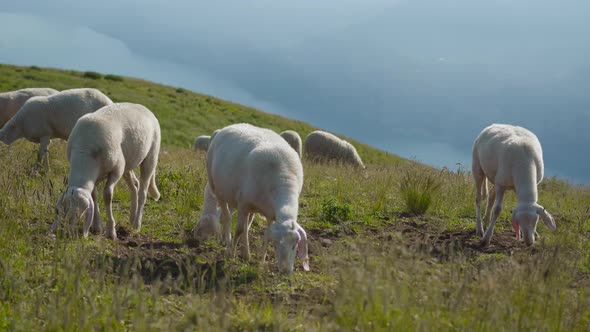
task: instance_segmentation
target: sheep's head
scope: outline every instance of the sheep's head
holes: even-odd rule
[[[296,252],[301,260],[305,271],[309,271],[309,263],[307,243],[307,236],[303,228],[295,222],[287,222],[285,223],[273,223],[265,234],[265,241],[270,242],[274,247],[279,267],[279,271],[282,273],[288,274],[292,273],[294,267]]]
[[[221,239],[221,227],[219,219],[219,209],[217,209],[217,214],[203,214],[199,219],[194,229],[194,236],[197,240],[202,241],[206,241],[214,237],[217,239]]]
[[[545,208],[537,204],[519,205],[512,211],[512,222],[514,230],[515,230],[517,239],[519,239],[521,232],[526,245],[532,245],[535,240],[535,232],[539,217],[540,217],[548,228],[553,232],[556,228],[555,222],[550,213],[546,211]]]
[[[22,131],[19,119],[15,116],[7,123],[5,125],[0,132],[0,141],[8,145],[11,144],[22,136]]]
[[[85,237],[88,235],[88,231],[92,223],[94,208],[93,200],[87,192],[79,188],[68,187],[66,191],[59,196],[56,205],[54,222],[51,231],[55,232],[59,224],[64,227],[65,234],[76,237],[78,233],[77,231],[78,227],[77,226],[78,222],[85,212],[85,216],[84,229],[83,233]]]

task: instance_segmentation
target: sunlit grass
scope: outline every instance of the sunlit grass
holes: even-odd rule
[[[147,201],[141,234],[123,235],[129,229],[129,194],[123,181],[116,186],[113,208],[121,233],[117,243],[92,234],[88,239],[56,239],[48,235],[57,196],[64,188],[69,165],[65,159],[65,142],[55,141],[50,148],[50,170],[46,176],[29,175],[38,146],[21,141],[10,147],[0,145],[0,330],[34,331],[41,330],[84,331],[88,330],[275,331],[433,331],[561,330],[580,331],[590,330],[590,240],[590,189],[547,178],[539,187],[539,202],[556,217],[557,231],[551,234],[542,224],[538,228],[541,238],[531,249],[515,242],[508,217],[515,202],[514,194],[507,194],[490,248],[486,252],[472,247],[475,211],[473,180],[468,172],[436,170],[381,154],[374,150],[358,150],[368,155],[367,172],[343,166],[304,163],[305,181],[300,201],[299,222],[308,231],[312,272],[304,273],[298,266],[292,276],[279,276],[271,250],[266,264],[260,264],[260,252],[265,221],[257,216],[251,231],[252,261],[225,258],[223,245],[215,242],[197,243],[189,237],[201,211],[206,172],[204,156],[189,151],[193,136],[252,111],[211,98],[128,78],[122,81],[82,79],[82,73],[0,66],[2,87],[30,84],[62,88],[86,82],[111,91],[119,100],[126,97],[150,103],[159,116],[166,135],[157,172],[157,181],[162,197],[159,202]],[[410,214],[404,195],[404,183],[431,194],[428,209],[418,216]],[[256,124],[292,130],[289,120],[258,115]],[[425,178],[433,183],[422,188],[418,183]],[[228,118],[216,120],[220,113]]]

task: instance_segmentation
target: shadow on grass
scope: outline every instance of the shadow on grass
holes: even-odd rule
[[[210,251],[193,241],[185,243],[168,242],[132,233],[121,227],[117,231],[119,238],[114,252],[97,254],[91,261],[91,267],[98,272],[103,271],[121,280],[140,278],[146,285],[157,286],[162,293],[203,293],[215,290],[232,289],[241,285],[250,283],[258,278],[258,270],[248,265],[227,263],[221,252]]]

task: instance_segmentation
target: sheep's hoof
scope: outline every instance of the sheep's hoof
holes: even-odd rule
[[[490,246],[490,242],[492,241],[485,239],[481,239],[479,245],[480,248],[487,248]]]
[[[97,227],[93,226],[90,228],[90,232],[95,235],[99,235],[103,233],[103,228],[101,227]]]
[[[118,239],[117,238],[116,231],[114,230],[111,232],[107,232],[106,237],[114,241]]]

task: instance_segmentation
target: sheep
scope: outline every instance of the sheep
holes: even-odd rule
[[[537,203],[538,198],[537,185],[543,178],[544,169],[541,144],[535,134],[522,127],[503,124],[494,124],[484,128],[474,142],[472,152],[472,171],[476,187],[476,235],[482,235],[481,244],[485,246],[489,246],[493,233],[494,226],[502,208],[502,202],[505,190],[512,189],[516,192],[518,203],[512,214],[512,224],[516,234],[516,238],[520,239],[521,231],[526,245],[532,245],[535,240],[535,233],[539,215],[551,232],[556,229],[555,221],[549,212],[543,207]],[[485,218],[485,222],[489,220],[491,213],[491,221],[484,235],[481,215],[480,202],[486,198],[488,180],[495,186],[490,192]]]
[[[27,88],[23,89],[9,92],[0,93],[0,128],[4,126],[18,111],[26,101],[32,97],[37,96],[48,96],[59,92],[51,88]]]
[[[103,196],[108,218],[106,237],[116,240],[115,221],[113,217],[111,203],[115,185],[123,177],[129,187],[131,199],[130,208],[130,221],[135,229],[140,232],[142,216],[147,192],[156,202],[160,196],[155,180],[155,172],[157,164],[161,138],[159,122],[152,112],[142,105],[129,103],[116,103],[104,107],[95,112],[82,116],[74,127],[67,144],[67,158],[70,163],[67,190],[58,198],[56,206],[56,216],[51,231],[55,232],[59,220],[64,220],[71,230],[85,211],[83,236],[87,237],[91,226],[100,232],[102,228],[100,218],[93,220],[98,211],[95,187],[101,181],[106,179]],[[139,189],[134,184],[132,169],[140,167]]]
[[[235,124],[221,129],[212,141],[207,156],[208,185],[217,200],[220,211],[222,234],[228,255],[234,253],[239,241],[243,241],[241,255],[248,260],[250,256],[248,232],[255,213],[261,213],[267,219],[267,229],[265,233],[265,244],[270,241],[274,245],[280,272],[285,273],[292,273],[297,249],[305,270],[309,270],[309,261],[307,249],[307,236],[303,228],[297,223],[298,201],[303,183],[303,168],[300,160],[295,152],[281,136],[271,130],[257,127],[247,124]],[[232,210],[237,210],[238,218],[233,245],[231,241],[231,214]]]
[[[32,97],[26,102],[17,113],[0,131],[0,140],[9,146],[18,139],[23,138],[35,143],[40,143],[36,165],[44,165],[47,169],[48,157],[48,147],[52,138],[58,138],[67,140],[76,122],[81,116],[95,111],[102,107],[113,103],[109,98],[97,89],[83,88],[85,89],[74,89],[62,91],[52,95]]]
[[[280,136],[287,141],[292,148],[297,152],[300,158],[301,158],[302,152],[302,141],[300,136],[296,131],[290,130],[286,130],[281,133]]]
[[[193,150],[197,152],[201,151],[206,152],[208,150],[211,138],[211,136],[205,135],[201,135],[196,138],[193,145]]]
[[[365,169],[365,166],[353,145],[346,141],[341,139],[330,133],[318,130],[309,134],[306,138],[304,144],[304,153],[307,158],[316,161],[322,161],[333,160]]]

